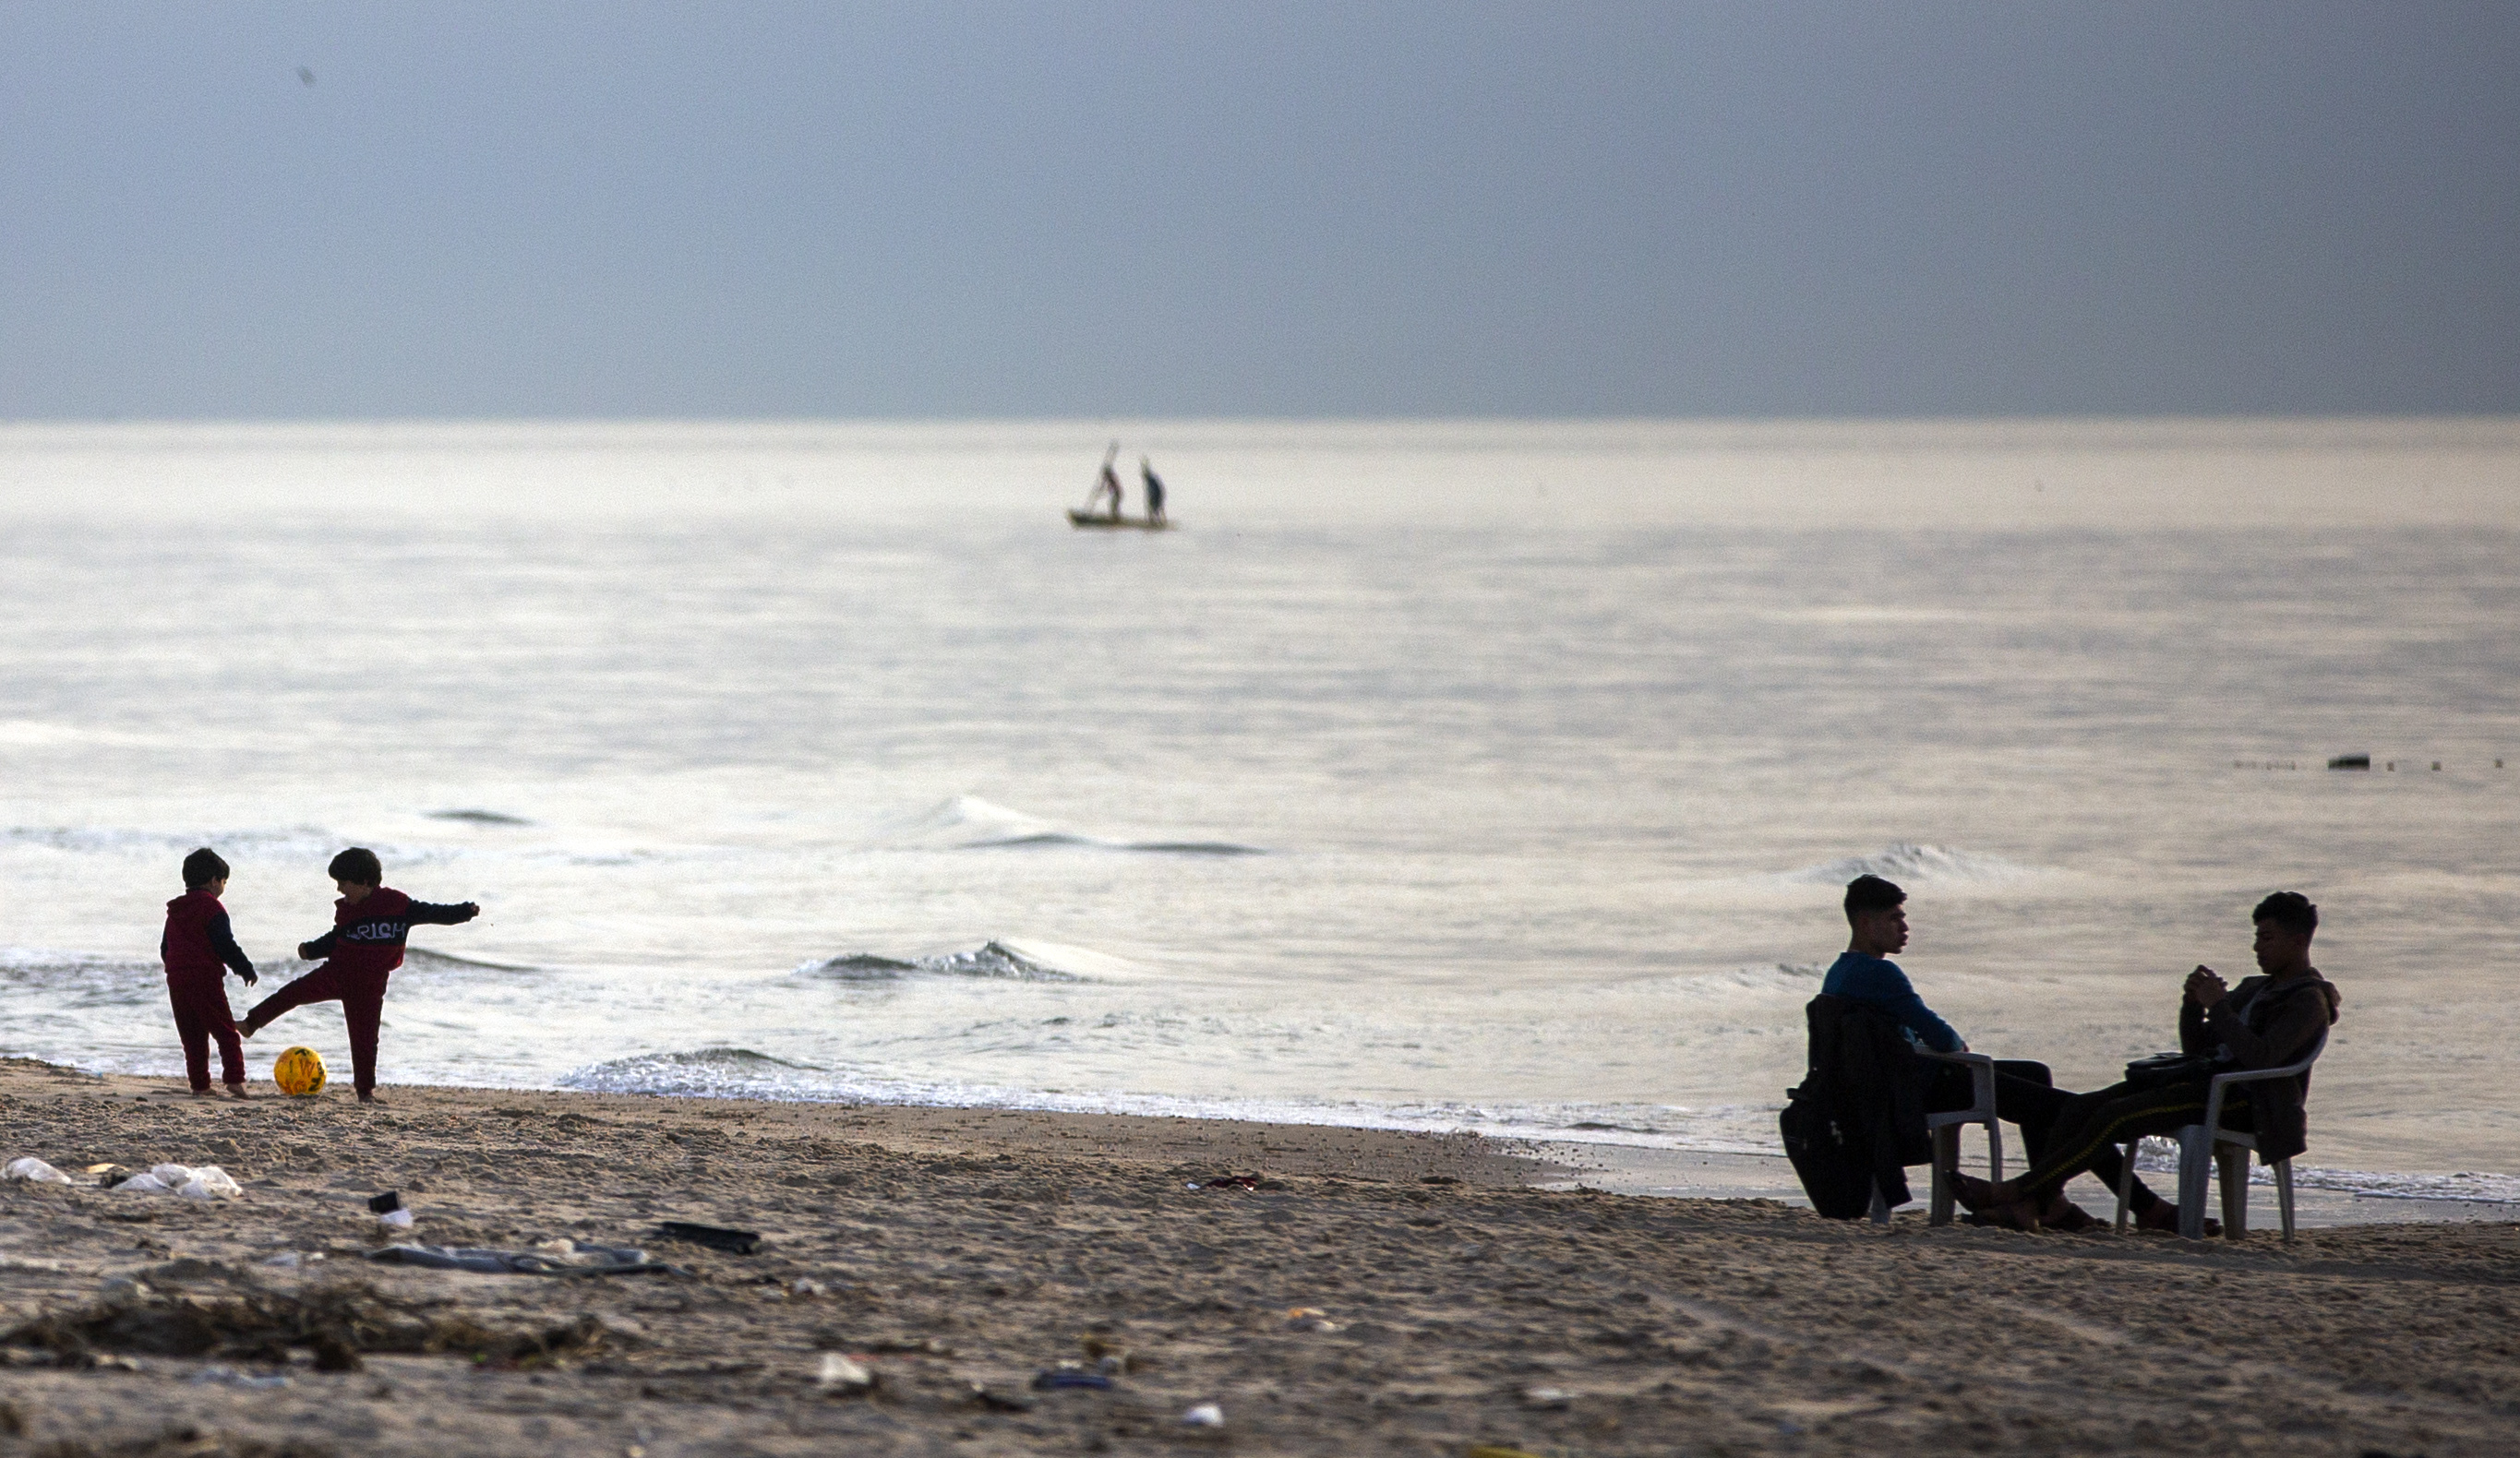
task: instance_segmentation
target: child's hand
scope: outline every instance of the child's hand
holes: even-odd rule
[[[296,950],[297,957],[302,960],[312,960],[316,955],[315,945],[311,942],[298,944]]]
[[[461,916],[460,921],[469,921],[476,917],[479,913],[480,909],[477,904],[469,901],[460,905]]]
[[[258,980],[257,973],[247,971],[239,974],[244,984],[248,987],[256,986]]]

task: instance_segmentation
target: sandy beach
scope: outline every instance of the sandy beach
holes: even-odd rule
[[[56,1454],[806,1453],[1468,1453],[1483,1443],[1539,1454],[1882,1453],[2504,1453],[2518,1426],[2520,1230],[2509,1224],[2345,1226],[2230,1244],[1829,1222],[1774,1202],[1659,1199],[1533,1187],[1552,1171],[1477,1138],[1112,1117],[391,1087],[375,1109],[333,1095],[233,1103],[16,1060],[0,1071],[0,1145],[75,1172],[93,1164],[219,1163],[244,1188],[218,1201],[13,1181],[0,1188],[0,1297],[7,1308],[0,1452]],[[527,1250],[556,1241],[637,1247],[677,1270],[587,1277],[453,1273],[371,1262],[365,1253],[396,1241]],[[759,1231],[751,1256],[657,1238],[664,1219]],[[366,1202],[390,1188],[417,1213],[407,1234],[382,1228]],[[1108,1388],[1036,1389],[1041,1372],[1109,1375]],[[825,1353],[840,1353],[874,1380],[824,1382]],[[1187,1188],[1222,1172],[1258,1175],[1256,1187]],[[1182,1422],[1211,1403],[1222,1427]]]

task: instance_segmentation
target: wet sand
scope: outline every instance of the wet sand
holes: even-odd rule
[[[1543,1188],[1583,1187],[1622,1194],[1692,1198],[1764,1198],[1808,1205],[1788,1161],[1778,1156],[1554,1141],[1516,1144],[1519,1151],[1560,1167],[1565,1172],[1542,1180]],[[2480,1199],[2412,1198],[2302,1185],[2296,1192],[2296,1227],[2441,1221],[2506,1223],[2520,1221],[2520,1203]],[[2067,1191],[2091,1215],[2106,1219],[2114,1215],[2114,1192],[2088,1174],[2075,1180]],[[2280,1229],[2276,1194],[2271,1183],[2253,1181],[2248,1215],[2251,1231]],[[2156,1191],[2176,1191],[2176,1169],[2145,1164],[2141,1171]],[[1975,1173],[1985,1170],[1984,1150],[1972,1141],[1963,1166]],[[1919,1201],[1910,1213],[1923,1210],[1924,1171],[1918,1170],[1912,1182]],[[2014,1172],[2020,1171],[2016,1147]]]
[[[0,1065],[0,1158],[32,1154],[60,1167],[218,1163],[246,1186],[232,1202],[11,1182],[0,1186],[0,1454],[679,1454],[1192,1452],[1462,1455],[1487,1443],[1542,1454],[2197,1453],[2503,1454],[2520,1427],[2520,1227],[2505,1223],[2338,1226],[2234,1244],[2169,1240],[1832,1223],[1776,1201],[1666,1199],[1540,1186],[1584,1177],[1472,1137],[1109,1117],[389,1087],[376,1109],[348,1099],[197,1101],[155,1080],[111,1080],[18,1061]],[[639,1246],[679,1271],[594,1277],[472,1275],[379,1265],[363,1254],[394,1239],[521,1249],[557,1240]],[[667,1218],[759,1230],[765,1244],[747,1257],[656,1238]],[[1034,1390],[1061,1362],[1111,1369],[1108,1389]],[[394,1188],[418,1214],[407,1235],[382,1229],[365,1201]],[[873,1389],[817,1380],[832,1351],[867,1369]],[[1184,1187],[1225,1171],[1258,1174],[1256,1189]],[[1185,1411],[1212,1402],[1223,1427],[1184,1426]]]

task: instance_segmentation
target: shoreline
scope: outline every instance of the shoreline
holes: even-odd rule
[[[1773,1199],[1648,1198],[1569,1187],[1598,1173],[1476,1137],[1181,1120],[386,1085],[382,1101],[191,1098],[162,1080],[100,1077],[12,1059],[0,1063],[0,1155],[34,1154],[74,1172],[96,1163],[218,1162],[243,1188],[224,1201],[10,1180],[0,1192],[0,1455],[616,1453],[629,1458],[812,1453],[1465,1454],[1482,1443],[1534,1454],[1863,1454],[1946,1448],[2034,1453],[2503,1452],[2520,1402],[2520,1224],[2365,1224],[2226,1242],[1931,1227],[1913,1211],[1885,1227],[1831,1221]],[[588,1279],[423,1269],[366,1259],[397,1242],[552,1252],[560,1241],[639,1249],[672,1268]],[[668,1219],[758,1231],[761,1247],[743,1256],[665,1238]],[[408,1231],[382,1227],[367,1201],[391,1189],[416,1215]],[[1226,1171],[1256,1175],[1253,1187],[1190,1184]],[[1182,1420],[1213,1403],[1222,1427]]]
[[[1698,1149],[1467,1128],[1441,1129],[1237,1117],[1229,1114],[1124,1112],[1000,1104],[927,1104],[768,1098],[710,1092],[636,1092],[518,1085],[387,1083],[380,1091],[388,1100],[402,1093],[666,1101],[763,1109],[843,1109],[858,1127],[884,1128],[893,1139],[908,1139],[912,1129],[996,1130],[1029,1150],[1043,1147],[1028,1126],[1035,1120],[1071,1124],[1100,1137],[1142,1142],[1122,1129],[1218,1130],[1222,1148],[1259,1157],[1270,1151],[1266,1130],[1286,1130],[1314,1160],[1340,1141],[1311,1139],[1308,1133],[1359,1135],[1350,1145],[1359,1151],[1381,1148],[1380,1139],[1474,1141],[1490,1155],[1528,1166],[1522,1183],[1545,1189],[1584,1189],[1650,1198],[1770,1200],[1804,1209],[1809,1203],[1783,1153]],[[2302,1183],[2307,1168],[2297,1171],[2296,1218],[2300,1226],[2520,1220],[2520,1200],[2371,1191]],[[18,1055],[0,1055],[0,1068],[23,1064],[136,1091],[182,1094],[181,1075],[100,1073]],[[2253,1168],[2251,1226],[2269,1228],[2276,1219],[2275,1194],[2266,1171]],[[2113,1214],[2112,1196],[2085,1177],[2068,1191],[2090,1213],[2104,1219]],[[2176,1182],[2170,1171],[2147,1164],[2141,1170],[2157,1191]],[[1924,1171],[1912,1175],[1915,1198],[1903,1211],[1924,1210]],[[1984,1148],[1972,1139],[1963,1168],[1980,1169]],[[1199,1141],[1186,1132],[1155,1142],[1187,1147]],[[2399,1171],[2414,1178],[2452,1178],[2443,1171]],[[257,1097],[287,1102],[264,1082]],[[326,1096],[348,1098],[346,1083]],[[1493,1170],[1480,1182],[1493,1183],[1504,1176]]]

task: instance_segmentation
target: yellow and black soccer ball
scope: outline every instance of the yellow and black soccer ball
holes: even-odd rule
[[[309,1046],[291,1046],[280,1053],[273,1064],[272,1081],[285,1095],[306,1096],[318,1093],[326,1086],[328,1077],[326,1067],[320,1054]]]

